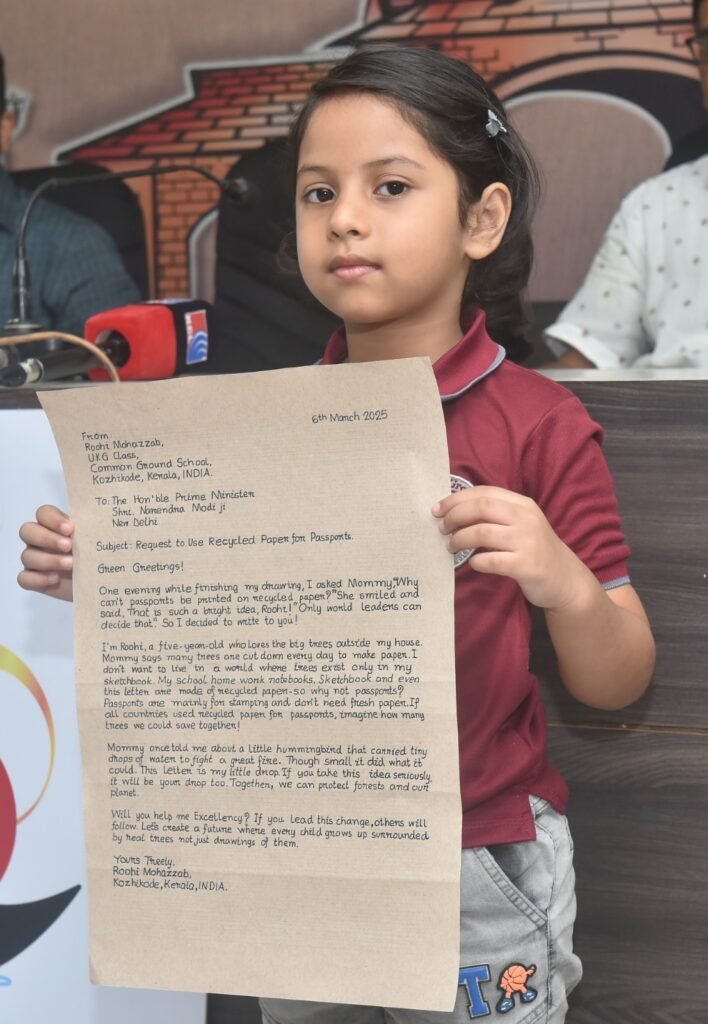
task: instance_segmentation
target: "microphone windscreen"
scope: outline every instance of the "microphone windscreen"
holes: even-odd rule
[[[85,338],[99,345],[113,334],[126,340],[129,351],[128,359],[117,369],[120,380],[157,380],[178,376],[196,365],[206,362],[209,357],[209,337],[208,304],[197,300],[165,300],[137,304],[106,311],[95,315],[85,323]],[[108,380],[108,374],[103,368],[89,370],[91,380]]]

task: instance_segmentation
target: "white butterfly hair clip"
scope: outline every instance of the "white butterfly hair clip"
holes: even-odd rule
[[[508,130],[496,113],[492,110],[488,108],[488,119],[485,128],[487,135],[494,140],[499,134],[508,134]]]

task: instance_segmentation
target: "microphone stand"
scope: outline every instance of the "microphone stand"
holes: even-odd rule
[[[167,167],[159,167],[121,172],[103,172],[78,176],[74,178],[49,178],[36,188],[30,196],[19,225],[16,238],[12,291],[13,299],[13,315],[1,330],[5,336],[24,335],[42,330],[41,326],[31,320],[31,291],[29,267],[25,239],[30,216],[38,199],[47,191],[65,187],[92,184],[107,180],[124,180],[136,177],[156,177],[160,175],[187,171],[200,174],[218,186],[224,194],[236,201],[242,201],[254,193],[254,186],[244,178],[223,179],[196,165],[176,165]]]
[[[0,387],[19,388],[47,381],[60,380],[65,376],[82,373],[97,362],[105,367],[111,380],[116,383],[121,383],[117,369],[127,362],[130,352],[126,339],[114,332],[103,342],[96,344],[78,336],[62,332],[41,332],[14,337],[15,346],[7,347],[14,338],[0,338],[0,356],[7,351],[15,351],[17,346],[43,341],[58,340],[75,346],[74,351],[50,352],[40,358],[31,357],[25,361],[0,361]]]

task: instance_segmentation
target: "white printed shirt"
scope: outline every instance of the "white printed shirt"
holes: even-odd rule
[[[547,329],[546,342],[557,356],[569,345],[599,367],[611,369],[631,366],[661,368],[708,368],[708,155],[641,183],[623,202],[611,224],[582,287],[561,314],[558,321]]]

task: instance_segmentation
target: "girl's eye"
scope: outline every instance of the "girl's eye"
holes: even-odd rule
[[[401,195],[408,191],[409,186],[402,182],[393,180],[384,183],[376,190],[377,193],[392,197]]]
[[[316,187],[305,193],[305,201],[309,203],[316,204],[325,203],[331,201],[334,197],[334,193],[331,189],[324,187]]]

